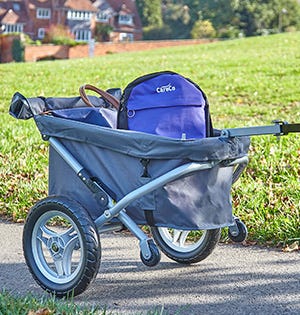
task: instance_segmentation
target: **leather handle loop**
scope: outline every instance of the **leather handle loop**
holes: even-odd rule
[[[86,85],[82,85],[79,89],[79,92],[82,99],[84,101],[86,105],[91,107],[95,107],[90,101],[87,96],[85,90],[89,90],[93,91],[97,93],[107,101],[114,107],[118,110],[119,108],[119,100],[104,90],[98,88],[94,86],[89,84],[84,84]]]

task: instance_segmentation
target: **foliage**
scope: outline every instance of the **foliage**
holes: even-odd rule
[[[235,18],[235,14],[234,9],[232,4],[233,0],[200,0],[199,2],[200,18],[210,20],[216,29],[218,29],[227,25],[233,24],[233,22]],[[244,1],[236,1],[239,2],[239,3]]]
[[[267,0],[249,1],[227,0],[223,0],[219,1],[215,0],[201,0],[201,18],[210,20],[217,30],[222,29],[228,25],[230,25],[247,36],[251,36],[261,34],[265,32],[264,30],[275,30],[279,32],[285,30],[287,27],[292,26],[299,29],[300,25],[299,19],[300,13],[300,4],[295,0]]]
[[[58,45],[66,45],[73,46],[77,44],[74,39],[74,37],[70,32],[68,28],[62,25],[51,25],[49,29],[46,32],[45,36],[43,40],[43,43],[50,43]]]
[[[143,52],[116,54],[84,59],[64,60],[48,62],[0,64],[0,74],[5,79],[0,82],[1,93],[0,100],[0,213],[16,221],[24,219],[29,209],[37,200],[47,196],[47,168],[48,150],[47,143],[43,142],[32,120],[18,121],[8,115],[8,108],[12,95],[17,91],[28,97],[43,96],[78,96],[78,87],[87,82],[105,89],[113,87],[124,87],[135,78],[146,73],[164,70],[176,71],[190,78],[202,87],[209,99],[214,128],[222,128],[261,125],[268,125],[273,119],[280,118],[291,123],[300,121],[300,94],[299,85],[300,65],[300,38],[299,33],[286,33],[270,36],[246,38],[209,44],[168,48]],[[233,187],[233,196],[234,212],[247,224],[249,231],[249,240],[264,243],[269,242],[276,244],[300,237],[300,184],[299,180],[300,134],[283,136],[279,142],[273,136],[253,137],[250,154],[250,163],[240,179]]]
[[[191,20],[190,14],[188,6],[184,5],[181,3],[176,3],[176,1],[165,1],[163,8],[163,17],[164,25],[168,27],[172,30],[170,38],[177,38],[181,39],[184,38],[188,38],[191,28],[190,26]]]
[[[23,46],[31,45],[35,45],[38,46],[42,45],[42,42],[39,40],[32,40],[28,34],[22,33],[20,36],[21,41]]]
[[[137,0],[136,2],[140,17],[141,17],[142,23],[144,27],[155,27],[160,28],[162,25],[162,15],[161,4],[161,0]]]
[[[216,33],[216,32],[212,24],[209,20],[198,20],[194,25],[192,30],[191,32],[191,36],[193,39],[202,38],[211,38],[215,37]]]
[[[171,38],[189,38],[193,27],[198,28],[195,23],[199,24],[199,20],[206,20],[210,21],[219,36],[225,38],[229,38],[238,37],[242,34],[248,36],[271,34],[278,32],[296,30],[300,30],[300,4],[298,0],[262,0],[254,1],[232,0],[164,0],[160,1],[155,1],[158,9],[162,8],[162,15],[163,25],[172,31],[165,33]],[[142,17],[146,14],[148,1],[138,1],[139,10]],[[143,27],[155,27],[162,28],[160,23],[150,23],[142,18]],[[154,34],[151,39],[156,39]],[[161,32],[157,33],[160,37]]]
[[[231,39],[244,37],[244,33],[240,30],[237,28],[230,25],[229,26],[225,26],[219,29],[218,30],[216,37],[221,38]],[[269,35],[269,33],[267,34],[259,34],[262,35]]]
[[[110,37],[110,33],[113,31],[113,27],[111,25],[105,24],[97,23],[95,30],[95,37],[97,41],[109,41]]]
[[[22,34],[22,41],[25,46],[28,45],[34,45],[35,42],[31,39],[29,35],[25,34]]]
[[[165,26],[159,27],[154,26],[146,27],[143,28],[143,39],[146,40],[163,40],[170,39],[172,36],[172,31],[170,27],[166,25]]]
[[[19,38],[15,38],[14,40],[13,38],[12,49],[12,56],[14,61],[19,62],[24,61],[24,47],[20,39]]]

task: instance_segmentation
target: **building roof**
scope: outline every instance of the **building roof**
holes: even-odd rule
[[[74,10],[83,11],[88,11],[95,12],[98,10],[92,4],[90,0],[66,0],[64,4],[64,7],[69,8]]]
[[[114,11],[112,7],[110,5],[106,0],[95,0],[97,1],[93,1],[93,6],[102,11],[107,12],[113,13]]]
[[[39,8],[47,8],[52,7],[52,1],[50,0],[28,0],[30,9]]]
[[[25,23],[28,19],[27,14],[27,12],[24,0],[13,0],[15,1],[8,0],[2,1],[4,0],[0,0],[0,23],[7,24]]]
[[[19,16],[11,9],[9,9],[3,17],[2,19],[2,23],[7,24],[15,24],[19,22]]]
[[[120,12],[123,7],[124,10],[124,6],[125,7],[132,12],[135,13],[137,13],[133,11],[136,11],[135,1],[131,0],[107,0],[107,1],[110,5],[116,12]]]

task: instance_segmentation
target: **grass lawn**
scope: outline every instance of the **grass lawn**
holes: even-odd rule
[[[256,37],[201,45],[167,48],[141,52],[116,54],[112,54],[97,58],[29,63],[0,64],[0,122],[1,126],[0,149],[0,214],[16,221],[24,219],[28,210],[37,200],[46,196],[47,186],[47,143],[43,142],[32,120],[26,121],[17,121],[8,115],[9,104],[13,94],[18,91],[27,97],[44,96],[77,96],[79,86],[88,83],[104,88],[119,87],[123,88],[132,80],[141,75],[154,71],[171,70],[178,72],[198,83],[206,93],[209,99],[214,127],[219,128],[270,124],[273,119],[287,120],[291,123],[300,121],[300,91],[299,87],[300,69],[300,33],[290,33],[263,37]],[[235,212],[248,225],[250,241],[273,245],[300,240],[300,220],[299,216],[300,200],[299,164],[300,154],[300,134],[294,134],[283,138],[278,142],[274,136],[253,137],[250,155],[250,164],[233,190],[233,201]]]
[[[62,314],[67,315],[110,315],[105,309],[101,309],[97,307],[81,307],[74,304],[72,300],[68,301],[55,299],[54,297],[48,298],[45,297],[39,298],[29,295],[25,297],[21,297],[17,298],[7,292],[0,292],[0,314],[3,315],[53,315],[57,314],[58,315]]]

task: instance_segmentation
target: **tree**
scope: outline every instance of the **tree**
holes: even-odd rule
[[[190,20],[190,24],[192,25],[201,18],[201,4],[199,0],[185,0],[184,3],[189,9]]]
[[[136,0],[136,2],[139,14],[141,18],[142,24],[145,27],[161,27],[163,23],[162,16],[161,4],[161,0]]]
[[[299,30],[300,28],[300,4],[298,0],[273,0],[272,10],[273,12],[272,26],[274,29],[278,29],[278,31],[284,31],[289,28],[294,27],[294,28]]]
[[[289,26],[299,27],[300,8],[300,4],[295,0],[263,0],[253,1],[239,0],[237,4],[235,9],[238,16],[239,16],[238,27],[243,30],[246,36],[250,36],[260,34],[264,29],[267,30],[279,31],[283,30]]]
[[[163,6],[163,18],[164,24],[171,28],[172,32],[172,38],[187,38],[189,37],[192,25],[190,23],[191,21],[190,10],[188,6],[184,5],[182,1],[164,1]]]
[[[227,0],[201,0],[199,1],[200,9],[200,18],[204,20],[210,20],[213,25],[216,29],[218,29],[231,24],[235,17],[235,13],[234,8],[235,2],[239,2],[241,1]]]
[[[299,0],[195,0],[156,0],[152,1],[148,0],[136,0],[140,11],[144,26],[148,26],[144,29],[148,39],[169,38],[189,38],[201,25],[201,21],[210,21],[213,28],[220,37],[234,38],[241,35],[250,36],[288,30],[300,30],[300,5]]]
[[[238,31],[236,33],[242,32],[247,36],[259,35],[265,31],[272,31],[284,30],[287,28],[292,26],[296,29],[300,27],[300,5],[298,0],[214,0],[200,0],[201,18],[207,20],[211,21],[216,30],[233,29]]]

